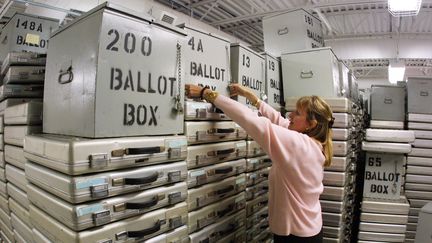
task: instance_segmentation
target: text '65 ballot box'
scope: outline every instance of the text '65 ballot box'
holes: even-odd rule
[[[145,15],[124,10],[120,7],[106,3],[92,10],[64,28],[56,32],[51,36],[48,54],[44,99],[44,132],[85,137],[112,137],[142,135],[154,135],[183,133],[183,119],[184,81],[182,77],[182,57],[185,35],[180,29],[176,29],[154,22],[152,18]]]

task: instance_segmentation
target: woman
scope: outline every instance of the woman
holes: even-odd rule
[[[291,112],[288,119],[283,118],[278,112],[265,103],[260,101],[249,89],[237,84],[230,85],[231,96],[238,95],[246,97],[259,111],[261,117],[245,106],[231,99],[209,89],[194,85],[186,85],[186,93],[189,98],[200,98],[212,103],[243,128],[266,152],[273,162],[269,177],[269,219],[270,229],[274,235],[274,242],[322,242],[322,218],[319,197],[323,190],[323,166],[331,165],[332,151],[331,130],[334,120],[331,109],[326,102],[316,96],[303,97],[298,100],[296,111]]]

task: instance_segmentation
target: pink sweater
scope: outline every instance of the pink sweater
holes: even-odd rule
[[[214,104],[239,125],[267,152],[272,161],[272,166],[269,177],[269,222],[271,231],[278,235],[293,235],[301,237],[309,237],[318,234],[322,227],[322,218],[319,197],[323,190],[323,166],[325,158],[322,152],[322,146],[306,135],[288,129],[289,120],[284,118],[268,104],[261,102],[259,111],[265,117],[260,117],[245,106],[224,96],[220,95],[215,100]]]

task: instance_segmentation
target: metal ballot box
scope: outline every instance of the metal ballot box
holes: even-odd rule
[[[370,97],[371,107],[371,120],[397,121],[405,121],[405,100],[406,92],[405,87],[392,86],[376,85],[372,85]]]
[[[54,242],[112,242],[116,241],[129,242],[133,242],[142,241],[153,237],[179,227],[187,223],[187,207],[186,203],[179,203],[174,206],[149,212],[149,213],[126,219],[103,226],[79,232],[75,232],[69,229],[60,222],[54,219],[33,205],[30,206],[30,216],[34,226],[38,230],[50,240]]]
[[[24,147],[24,156],[28,159],[34,162],[69,175],[76,175],[111,170],[150,165],[174,161],[184,160],[187,154],[186,145],[186,137],[182,136],[132,137],[91,139],[49,134],[26,136]]]
[[[280,65],[281,65],[280,58],[276,58],[271,55],[267,53],[264,53],[265,63],[266,68],[265,69],[265,93],[267,97],[267,100],[265,100],[269,105],[276,109],[280,109],[284,103],[284,99],[282,89],[282,79]]]
[[[47,53],[49,35],[59,27],[59,20],[55,19],[16,12],[9,20],[1,31],[0,36],[1,41],[0,48],[0,60],[4,60],[8,52],[15,51],[23,51],[39,53]]]
[[[407,84],[408,99],[407,100],[408,113],[432,114],[432,108],[430,104],[432,103],[432,79],[428,78],[409,78]]]
[[[183,29],[187,34],[187,44],[184,48],[185,74],[185,83],[198,85],[201,86],[209,86],[211,90],[216,91],[220,94],[227,96],[229,96],[228,86],[231,82],[230,63],[230,42],[229,40],[211,33],[209,33],[186,24],[181,24],[179,27]]]
[[[44,132],[49,133],[87,137],[108,137],[179,134],[183,132],[184,117],[183,113],[184,99],[183,55],[185,46],[184,40],[185,33],[180,29],[165,25],[144,14],[107,3],[104,3],[86,13],[52,35],[48,52],[44,99]]]
[[[339,76],[339,67],[338,60],[331,48],[327,47],[322,48],[318,48],[282,54],[281,58],[282,64],[283,86],[283,92],[285,97],[297,97],[311,95],[319,95],[326,98],[332,98],[343,97],[343,86],[341,86]]]
[[[230,48],[231,58],[231,65],[232,83],[238,83],[251,89],[260,99],[264,100],[265,90],[265,67],[264,58],[260,55],[252,50],[238,43],[233,43]],[[235,98],[241,103],[246,105],[252,109],[256,111],[256,107],[252,106],[246,98],[242,96],[239,96]]]

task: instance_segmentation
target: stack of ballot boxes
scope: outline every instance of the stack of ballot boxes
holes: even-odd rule
[[[187,169],[187,140],[184,131],[183,111],[184,87],[181,71],[183,64],[182,57],[185,32],[166,26],[149,17],[108,3],[105,3],[93,9],[64,28],[52,34],[48,54],[43,105],[43,134],[27,135],[24,140],[25,176],[29,183],[26,188],[29,205],[29,220],[32,227],[29,242],[108,242],[119,241],[184,242],[188,240]],[[157,58],[163,56],[164,66],[159,65]],[[86,33],[83,41],[81,33]]]
[[[406,242],[413,242],[416,237],[417,228],[419,220],[419,213],[422,207],[432,200],[432,109],[431,105],[432,99],[432,79],[414,78],[409,78],[409,82],[407,82],[408,104],[407,115],[408,125],[408,129],[414,132],[415,139],[412,143],[412,151],[408,154],[407,161],[407,168],[405,188],[407,197],[410,203],[410,207],[406,235]]]
[[[405,88],[396,86],[372,86],[370,97],[370,107],[371,115],[370,128],[366,130],[365,140],[362,144],[362,150],[366,152],[363,192],[363,198],[361,206],[361,212],[358,238],[360,242],[405,242],[405,234],[408,217],[409,205],[404,190],[406,155],[411,152],[411,147],[410,143],[414,141],[414,132],[403,130],[405,119]]]
[[[188,150],[187,160],[188,212],[188,231],[190,243],[207,242],[245,242],[246,198],[245,194],[246,180],[246,157],[247,149],[246,140],[246,132],[222,112],[210,103],[200,100],[186,99],[185,104],[185,134],[187,138]],[[186,67],[185,76],[186,83],[208,87],[222,95],[229,96],[228,85],[231,79],[230,66],[230,45],[229,41],[218,36],[187,25],[181,25],[188,35],[184,58]]]
[[[0,88],[1,104],[1,112],[3,113],[4,133],[2,140],[3,156],[5,164],[5,174],[7,181],[7,189],[9,196],[8,203],[10,210],[10,218],[13,231],[14,240],[27,242],[31,240],[31,231],[32,227],[28,217],[29,211],[29,203],[27,198],[26,189],[27,182],[24,169],[25,161],[23,150],[24,137],[29,134],[37,133],[41,133],[42,129],[42,101],[46,59],[44,54],[39,54],[27,52],[9,52],[4,60],[1,68],[2,84]]]
[[[359,151],[359,140],[362,137],[360,132],[363,125],[361,114],[357,105],[347,98],[325,98],[325,100],[332,108],[334,120],[333,131],[333,156],[331,166],[324,168],[324,177],[323,182],[324,186],[324,190],[320,198],[323,215],[323,234],[325,242],[349,242],[352,237],[353,219],[355,213],[357,196],[356,187],[357,160]],[[287,112],[295,111],[297,98],[285,98]]]

